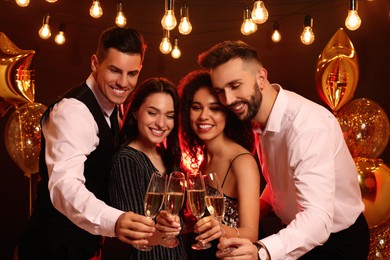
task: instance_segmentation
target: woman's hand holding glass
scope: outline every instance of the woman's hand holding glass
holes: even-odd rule
[[[170,174],[168,182],[166,189],[164,201],[165,201],[165,209],[169,215],[175,216],[179,216],[178,215],[183,205],[184,199],[184,194],[186,186],[185,184],[186,180],[185,179],[185,175],[181,172],[175,171]],[[168,236],[163,238],[164,242],[162,245],[166,247],[171,248],[175,247],[180,243],[175,236]]]
[[[159,212],[163,204],[164,196],[166,185],[166,176],[163,174],[158,172],[154,172],[151,177],[148,186],[144,199],[144,212],[145,216],[151,219],[155,218]],[[146,245],[138,245],[140,246],[135,246],[138,250],[145,251],[150,251],[153,247]]]

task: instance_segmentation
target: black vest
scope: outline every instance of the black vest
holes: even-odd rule
[[[108,200],[107,178],[111,165],[111,160],[112,156],[115,151],[113,135],[100,107],[93,93],[84,82],[83,84],[72,89],[62,97],[67,98],[75,98],[82,102],[88,107],[98,126],[99,145],[87,158],[84,167],[84,175],[86,179],[86,186],[97,198],[107,202]],[[56,239],[71,240],[79,249],[88,254],[92,255],[98,250],[101,240],[100,236],[93,235],[75,225],[64,215],[54,208],[50,199],[48,188],[48,172],[45,161],[45,140],[42,134],[40,159],[39,163],[41,180],[37,188],[37,196],[30,224],[55,230]],[[56,102],[47,109],[42,118],[46,118]]]

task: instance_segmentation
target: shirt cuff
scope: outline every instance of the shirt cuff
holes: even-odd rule
[[[115,237],[116,236],[115,231],[115,226],[118,219],[120,215],[122,215],[124,212],[115,208],[111,207],[106,207],[108,208],[104,210],[102,214],[102,225],[100,234],[103,236],[111,237]]]
[[[267,249],[271,260],[272,259],[288,259],[286,256],[285,247],[283,243],[277,235],[272,235],[260,240],[260,241]]]

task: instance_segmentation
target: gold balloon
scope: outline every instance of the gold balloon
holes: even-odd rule
[[[41,132],[40,119],[47,107],[39,103],[28,103],[22,106],[21,106],[14,111],[7,120],[4,137],[6,147],[9,154],[14,161],[27,176],[38,172],[39,168],[39,162],[38,162],[40,150]]]
[[[374,227],[370,229],[370,251],[367,259],[369,260],[380,259],[390,259],[390,220],[389,218],[386,222],[378,226]]]
[[[335,113],[347,102],[352,98],[357,86],[359,75],[358,58],[352,43],[342,28],[340,28],[333,36],[326,45],[319,57],[317,62],[315,78],[317,90],[321,98]]]
[[[375,102],[369,99],[363,98],[359,99],[355,99],[348,103],[338,112],[337,117],[343,132],[346,143],[353,157],[377,158],[385,149],[389,140],[390,130],[389,120],[384,110]]]
[[[0,32],[0,97],[4,99],[8,103],[16,106],[21,103],[28,102],[34,102],[35,94],[35,84],[33,79],[34,71],[29,69],[35,52],[34,50],[22,50],[15,46],[7,36],[2,32]]]
[[[390,169],[385,165],[381,159],[376,159],[362,158],[354,158],[358,173],[358,178],[362,195],[362,200],[365,205],[365,210],[364,214],[367,220],[369,227],[374,227],[381,224],[390,218]]]

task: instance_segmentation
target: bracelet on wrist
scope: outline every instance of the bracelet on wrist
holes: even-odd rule
[[[232,227],[235,229],[237,236],[237,238],[240,238],[240,234],[238,228],[236,227]]]

